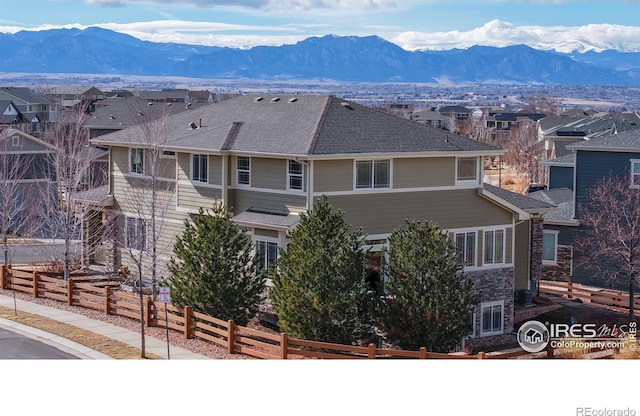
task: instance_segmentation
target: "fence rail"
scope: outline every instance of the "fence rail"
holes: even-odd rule
[[[589,304],[593,306],[621,312],[629,313],[630,298],[628,293],[607,289],[596,288],[568,282],[540,280],[539,285],[540,292],[565,297],[569,299],[578,299],[584,303]],[[640,315],[640,299],[634,297],[633,301],[634,309],[634,315]]]
[[[76,279],[74,275],[66,281],[60,276],[35,270],[27,270],[7,268],[0,266],[0,289],[7,289],[28,293],[35,297],[51,299],[72,305],[98,310],[110,315],[115,315],[140,320],[142,303],[142,314],[145,325],[165,328],[182,333],[186,339],[197,338],[226,348],[230,354],[239,353],[262,359],[380,359],[397,358],[430,359],[463,359],[508,358],[531,355],[523,351],[515,352],[486,354],[482,352],[475,355],[463,354],[449,354],[428,352],[425,348],[415,351],[377,348],[374,343],[364,346],[345,345],[290,338],[286,333],[274,334],[236,325],[232,320],[226,321],[193,311],[189,306],[182,308],[169,304],[155,302],[148,296],[127,293],[116,289],[117,282],[86,276]]]

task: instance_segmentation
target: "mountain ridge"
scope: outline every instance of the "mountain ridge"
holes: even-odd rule
[[[603,52],[567,53],[535,49],[525,45],[497,47],[475,45],[468,48],[443,51],[408,51],[378,36],[335,36],[309,37],[294,44],[278,46],[257,46],[245,49],[144,41],[128,35],[97,27],[91,27],[84,29],[53,29],[39,32],[23,31],[12,34],[0,34],[0,48],[4,57],[0,62],[0,72],[109,74],[234,79],[240,78],[267,79],[329,80],[349,82],[413,82],[436,83],[443,78],[453,82],[495,82],[533,84],[617,85],[638,85],[640,81],[640,53],[608,51]]]

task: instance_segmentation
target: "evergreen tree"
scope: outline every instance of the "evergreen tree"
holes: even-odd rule
[[[395,230],[389,237],[388,260],[383,265],[388,279],[385,286],[387,293],[380,301],[378,315],[378,324],[387,341],[404,349],[417,349],[424,346],[428,351],[447,352],[454,348],[471,329],[470,319],[479,299],[474,293],[473,279],[462,273],[461,268],[457,263],[457,251],[455,245],[437,224],[432,222],[414,222],[406,221],[406,227]]]
[[[362,291],[365,275],[365,253],[362,249],[362,235],[360,230],[354,230],[345,222],[341,211],[333,211],[326,198],[324,197],[315,202],[311,213],[301,213],[299,223],[293,232],[286,250],[281,248],[276,270],[273,275],[273,286],[268,292],[281,329],[293,337],[305,339],[346,344],[356,343],[367,329],[362,322]]]
[[[237,325],[246,325],[256,314],[265,285],[266,277],[264,271],[257,272],[257,260],[253,254],[253,246],[250,239],[240,227],[232,223],[225,207],[217,207],[211,212],[200,209],[199,215],[194,218],[192,222],[186,221],[184,233],[176,239],[174,248],[175,258],[171,258],[169,262],[170,277],[167,282],[171,290],[172,303],[180,307],[191,306],[195,311],[224,320],[233,319]]]

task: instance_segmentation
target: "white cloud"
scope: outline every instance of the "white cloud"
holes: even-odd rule
[[[362,10],[384,8],[397,6],[397,0],[245,0],[241,1],[235,0],[146,0],[146,2],[175,5],[179,3],[191,6],[207,8],[221,6],[227,6],[242,9],[255,9],[272,10],[295,11],[307,11],[321,9],[354,10]],[[88,4],[106,7],[123,7],[130,3],[139,2],[142,0],[83,0]]]
[[[476,45],[502,47],[518,44],[524,44],[538,49],[555,50],[563,52],[612,49],[630,52],[640,52],[640,27],[605,24],[597,24],[575,27],[554,26],[550,27],[534,26],[515,26],[511,23],[494,20],[480,27],[467,31],[429,32],[386,32],[382,29],[364,33],[344,33],[350,35],[363,36],[375,33],[407,50],[446,50],[456,48],[464,49]],[[267,26],[240,25],[215,22],[199,22],[176,20],[162,20],[147,22],[125,23],[107,23],[94,25],[130,35],[140,39],[156,42],[169,42],[213,46],[223,46],[244,49],[259,45],[276,46],[295,43],[310,36],[322,36],[327,34],[324,24]],[[45,25],[28,29],[14,25],[0,26],[0,33],[14,33],[20,30],[43,30],[59,28],[72,28],[85,29],[87,25],[70,24],[66,25]]]

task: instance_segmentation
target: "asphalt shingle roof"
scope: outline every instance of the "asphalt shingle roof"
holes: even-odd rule
[[[501,188],[485,183],[483,185],[485,189],[500,198],[525,211],[552,209],[554,208],[554,204],[539,200],[527,195],[523,195],[515,193],[506,189]]]
[[[573,191],[568,188],[556,188],[558,189],[543,190],[531,193],[529,197],[558,207],[556,211],[547,213],[544,215],[544,219],[548,221],[569,221],[573,220],[574,211],[573,208]]]
[[[640,129],[633,129],[621,133],[604,135],[594,139],[572,144],[568,146],[569,149],[580,150],[619,150],[640,151]]]
[[[238,152],[312,156],[319,155],[362,153],[447,152],[503,152],[498,148],[432,127],[424,125],[368,107],[327,95],[284,95],[243,95],[171,116],[165,122],[169,147],[217,151],[228,150]],[[99,137],[99,143],[144,143],[144,134],[139,126]]]

